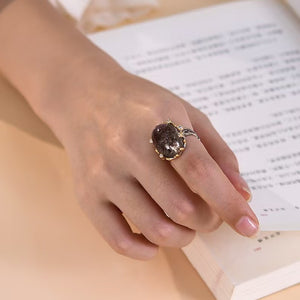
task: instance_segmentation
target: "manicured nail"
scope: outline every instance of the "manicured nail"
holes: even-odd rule
[[[242,176],[238,176],[240,177],[241,188],[240,192],[246,201],[250,202],[252,198],[252,194],[248,185],[244,178]]]
[[[238,231],[243,235],[249,237],[251,237],[256,234],[258,230],[258,226],[255,223],[250,217],[246,216],[242,216],[236,224],[235,226]]]
[[[251,191],[247,188],[246,187],[242,187],[242,195],[248,203],[249,202],[252,200],[252,195]]]

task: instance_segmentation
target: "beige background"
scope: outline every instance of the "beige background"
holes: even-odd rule
[[[35,116],[22,97],[4,80],[0,78],[0,239],[0,299],[6,300],[25,299],[61,300],[128,299],[133,300],[137,299],[150,300],[156,299],[171,300],[181,299],[186,300],[198,299],[213,300],[213,296],[179,249],[163,249],[155,259],[149,262],[135,261],[115,254],[100,237],[78,207],[72,189],[72,183],[68,161],[63,149],[45,125]],[[149,17],[153,18],[224,1],[161,0],[161,9]],[[287,299],[292,300],[300,299],[300,286],[298,285],[265,298],[271,300]]]

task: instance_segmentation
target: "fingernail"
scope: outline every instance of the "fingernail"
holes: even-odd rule
[[[247,188],[246,187],[242,187],[242,195],[248,203],[249,202],[252,200],[252,195],[251,191]]]
[[[252,195],[249,187],[247,183],[243,177],[242,176],[238,176],[240,177],[241,188],[240,192],[246,201],[250,202],[252,198]]]
[[[248,237],[252,237],[253,236],[257,233],[258,229],[258,225],[249,217],[247,216],[242,216],[236,224],[235,226],[238,231],[243,235]]]

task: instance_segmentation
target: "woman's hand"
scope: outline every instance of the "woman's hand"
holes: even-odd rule
[[[0,69],[25,97],[38,115],[46,122],[63,144],[69,156],[73,170],[74,184],[80,205],[104,238],[117,252],[138,259],[148,259],[154,256],[159,246],[180,247],[187,245],[193,238],[195,231],[206,232],[214,230],[224,221],[241,234],[251,237],[256,231],[258,220],[246,201],[250,196],[247,185],[240,176],[235,156],[218,134],[204,114],[170,92],[150,82],[125,72],[113,59],[97,48],[58,14],[46,1],[34,0],[15,0],[0,17],[0,42],[1,46]],[[192,136],[187,137],[187,147],[182,156],[169,162],[161,160],[149,142],[154,127],[170,118],[176,124],[195,130],[201,138],[201,142]],[[131,222],[141,234],[132,232],[127,220]]]
[[[238,164],[235,156],[215,130],[206,116],[197,109],[168,91],[148,81],[129,74],[120,68],[116,68],[114,72],[103,74],[99,63],[95,62],[92,68],[80,67],[81,73],[76,81],[70,81],[59,91],[60,101],[48,100],[44,103],[52,103],[50,108],[47,104],[42,108],[40,113],[63,143],[69,155],[73,169],[75,187],[81,207],[110,246],[119,253],[138,259],[148,259],[155,255],[158,246],[177,247],[185,246],[193,239],[195,231],[208,232],[217,228],[223,220],[239,233],[249,236],[256,232],[252,224],[257,224],[258,220],[245,200],[250,197],[247,185],[239,175]],[[199,135],[202,142],[191,136],[187,137],[187,147],[181,156],[171,161],[161,160],[149,142],[154,126],[168,119],[187,128],[193,128]],[[126,220],[127,218],[142,234],[137,234],[132,232]],[[246,216],[250,217],[253,221],[247,223]]]

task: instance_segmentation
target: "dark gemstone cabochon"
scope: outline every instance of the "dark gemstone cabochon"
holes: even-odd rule
[[[180,148],[184,148],[184,137],[182,137],[178,136],[179,132],[179,130],[171,123],[162,123],[164,124],[160,124],[155,127],[152,133],[152,138],[153,144],[159,153],[163,154],[165,158],[172,158],[177,155],[181,151]],[[167,147],[170,146],[172,147]]]

